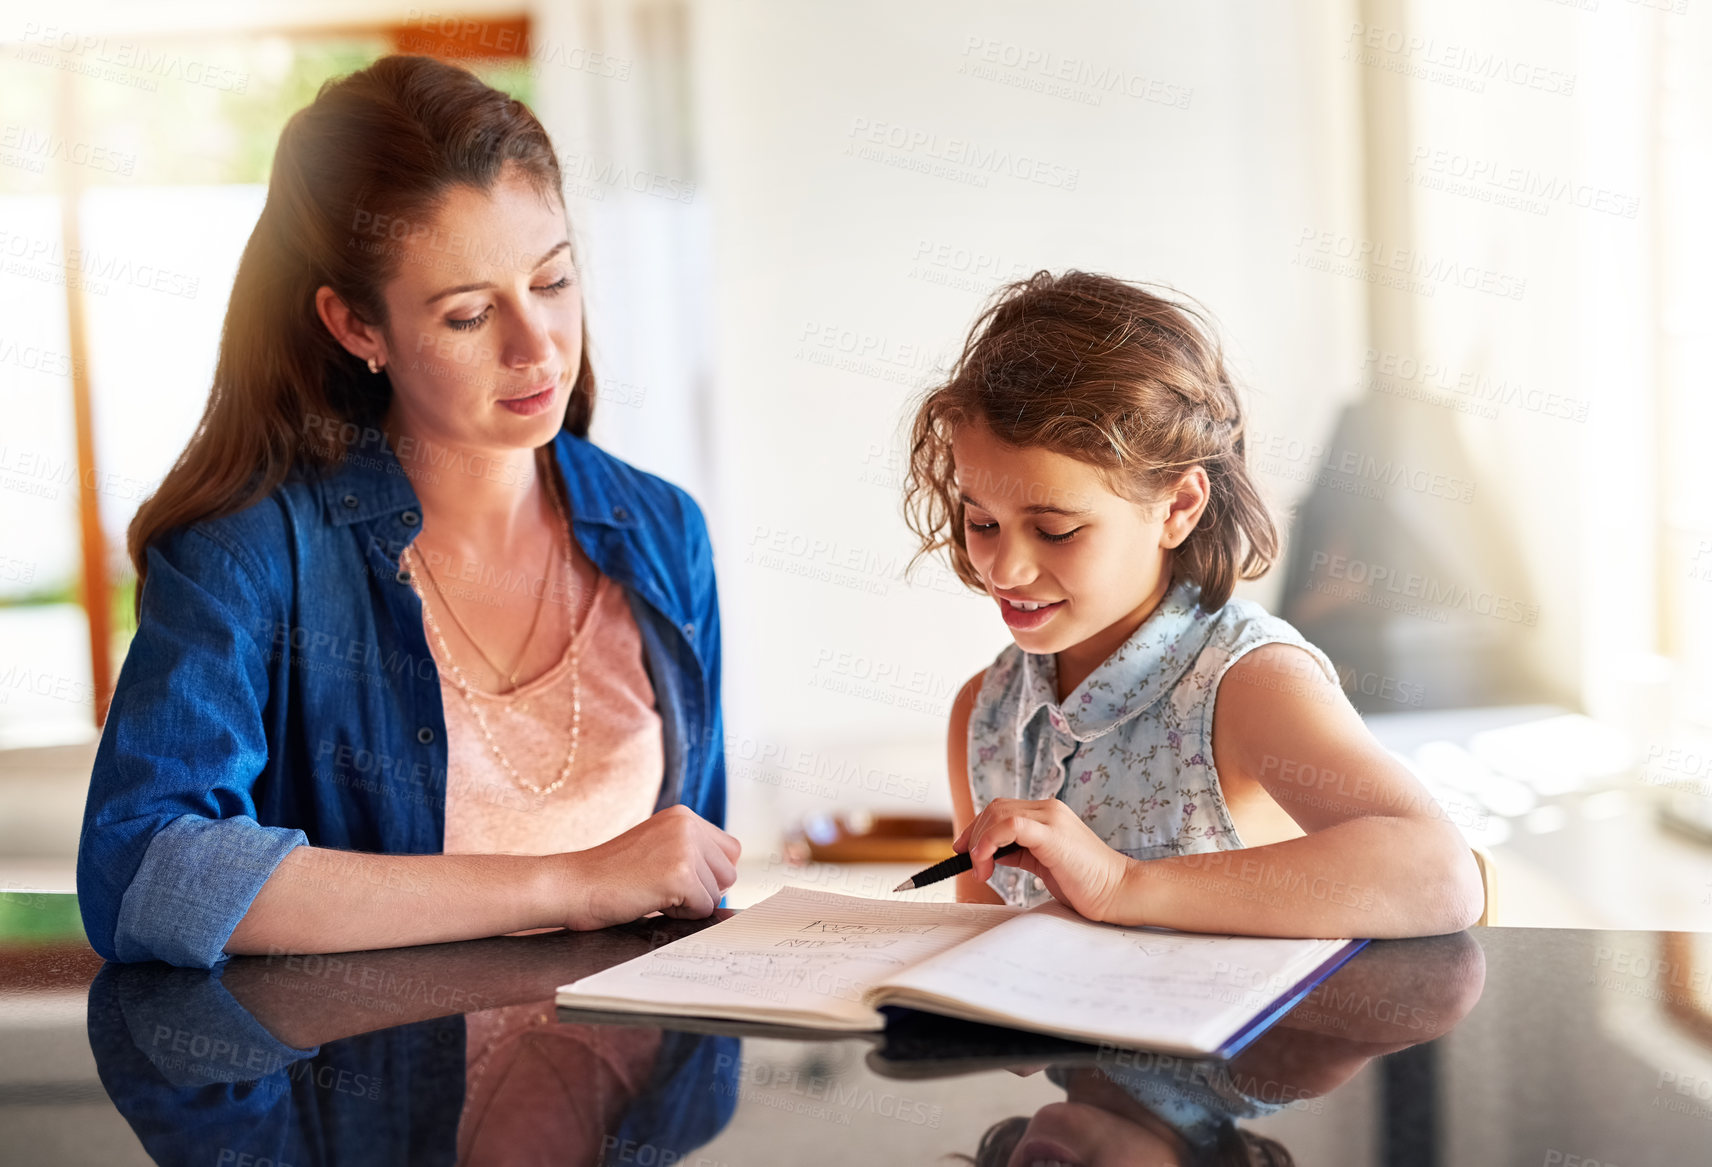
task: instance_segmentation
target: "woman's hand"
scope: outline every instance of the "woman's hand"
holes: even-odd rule
[[[982,810],[952,844],[955,851],[968,851],[973,862],[973,875],[982,882],[990,878],[995,865],[993,853],[1000,847],[1015,841],[1024,849],[998,859],[997,864],[1019,867],[1040,877],[1053,896],[1090,920],[1133,922],[1124,906],[1126,887],[1139,863],[1108,846],[1064,803],[1058,799],[1024,800],[999,798]]]
[[[559,894],[564,926],[576,932],[632,921],[657,910],[670,917],[701,918],[712,914],[725,890],[734,883],[741,846],[735,837],[712,824],[681,803],[664,809],[612,840],[587,850],[559,855]]]

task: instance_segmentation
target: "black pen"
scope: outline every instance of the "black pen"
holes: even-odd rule
[[[972,870],[973,863],[968,852],[963,852],[933,865],[907,879],[894,888],[894,892],[918,889],[968,871]],[[997,849],[993,854],[995,859],[1022,849],[1020,844],[1013,842]]]

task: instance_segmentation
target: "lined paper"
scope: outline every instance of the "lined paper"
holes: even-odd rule
[[[878,900],[789,887],[717,925],[630,961],[560,988],[557,1000],[568,1007],[672,1013],[680,1015],[814,1025],[825,1029],[872,1030],[883,1028],[883,1017],[866,998],[877,982],[975,937],[1018,915],[1021,909],[995,905]]]
[[[731,1020],[849,1031],[883,1030],[882,1004],[904,1005],[967,1020],[1017,1027],[1078,1040],[1198,1055],[1214,1053],[1324,964],[1352,947],[1350,941],[1219,936],[1095,923],[1054,900],[1027,910],[1007,906],[872,899],[790,887],[710,928],[559,989],[557,1003],[573,1008]]]
[[[1021,1025],[1067,1037],[1193,1052],[1213,1052],[1254,1016],[1347,945],[1347,941],[1218,936],[1092,923],[1053,900],[959,946],[926,959],[884,980],[877,995],[881,1000],[991,1024]]]

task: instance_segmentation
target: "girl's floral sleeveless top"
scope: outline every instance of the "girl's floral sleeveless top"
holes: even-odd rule
[[[1252,602],[1234,598],[1215,613],[1198,608],[1199,585],[1181,579],[1128,639],[1070,693],[1062,706],[1056,700],[1056,656],[1029,654],[1013,643],[1004,649],[986,672],[968,722],[968,766],[975,811],[997,798],[1062,799],[1110,846],[1136,859],[1241,848],[1242,844],[1228,810],[1213,762],[1212,721],[1218,685],[1226,670],[1250,649],[1280,641],[1306,650],[1333,685],[1340,680],[1330,659],[1289,624]],[[1036,875],[999,865],[989,883],[1009,904],[1031,906],[1051,897]]]

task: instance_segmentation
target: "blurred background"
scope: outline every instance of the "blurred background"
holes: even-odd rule
[[[796,862],[790,838],[835,813],[948,814],[944,722],[954,691],[1009,643],[1005,627],[938,562],[904,573],[912,546],[899,509],[909,401],[945,367],[989,292],[1036,269],[1080,267],[1174,286],[1211,309],[1250,394],[1250,458],[1287,532],[1285,561],[1238,591],[1292,620],[1337,661],[1350,700],[1499,865],[1500,923],[1712,928],[1712,498],[1700,437],[1712,431],[1708,192],[1712,169],[1712,14],[1701,0],[1311,0],[1198,4],[568,0],[413,7],[368,1],[6,4],[0,21],[0,884],[68,889],[93,744],[132,629],[125,527],[188,439],[205,401],[235,262],[260,210],[279,128],[325,81],[393,51],[455,58],[533,107],[555,139],[581,255],[601,395],[596,440],[693,492],[712,526],[723,606],[731,825],[746,846],[740,905],[790,882],[877,893],[897,880],[886,868]]]

